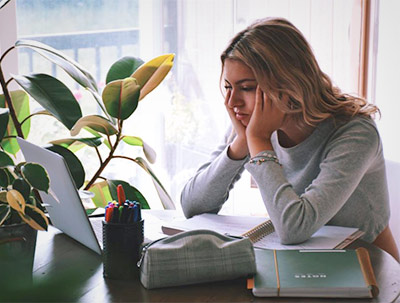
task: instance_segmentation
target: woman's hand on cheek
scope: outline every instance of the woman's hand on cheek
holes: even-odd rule
[[[281,127],[285,116],[285,114],[275,106],[271,102],[259,86],[257,88],[255,106],[253,112],[246,130],[247,141],[251,156],[254,156],[264,150],[272,150],[272,146],[270,140],[270,138],[273,132]]]
[[[242,159],[247,156],[248,152],[246,134],[246,129],[244,125],[240,121],[236,119],[236,115],[233,109],[228,104],[231,94],[231,93],[228,89],[225,99],[225,106],[230,118],[234,129],[237,136],[236,136],[234,140],[230,145],[228,152],[228,156],[232,159],[237,160]]]
[[[228,90],[226,95],[225,98],[225,106],[226,108],[232,123],[233,127],[235,130],[238,137],[242,137],[245,138],[246,136],[245,131],[246,133],[246,130],[244,126],[240,121],[236,119],[236,113],[235,113],[233,108],[229,106],[229,101],[231,94],[230,90]]]

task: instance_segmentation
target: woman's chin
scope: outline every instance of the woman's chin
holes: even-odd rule
[[[240,122],[242,125],[246,127],[249,123],[249,119],[245,117],[239,117],[241,118],[236,117],[236,120]]]
[[[243,126],[247,127],[248,123],[248,121],[244,120],[239,121],[241,122]]]

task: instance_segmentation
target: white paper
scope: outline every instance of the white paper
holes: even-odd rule
[[[203,214],[190,218],[190,219],[166,222],[163,226],[182,230],[205,229],[209,229],[224,234],[239,236],[256,226],[268,220],[268,218],[251,216],[234,216],[210,214]],[[283,249],[332,249],[350,236],[359,229],[356,228],[326,225],[319,230],[308,240],[302,243],[294,245],[282,245],[278,236],[275,232],[264,237],[254,244],[254,247],[280,250]]]

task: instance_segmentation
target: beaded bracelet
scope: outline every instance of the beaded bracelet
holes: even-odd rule
[[[255,156],[250,159],[249,163],[253,164],[257,164],[259,165],[267,161],[272,161],[282,166],[279,161],[279,159],[275,155],[268,153],[263,153],[263,154]]]

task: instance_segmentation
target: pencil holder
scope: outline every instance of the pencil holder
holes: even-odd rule
[[[137,266],[139,259],[142,245],[144,238],[144,219],[140,221],[128,224],[115,223],[111,223],[103,221],[103,275],[105,278],[116,279],[139,279],[139,270]]]

